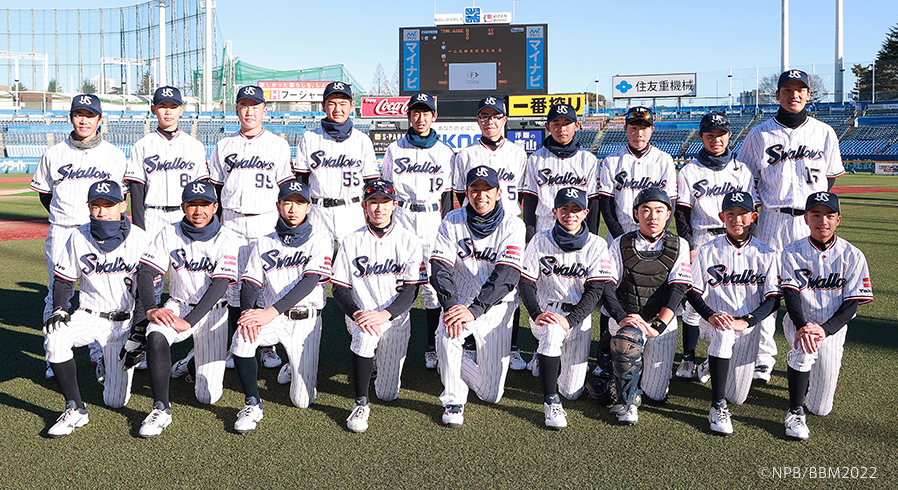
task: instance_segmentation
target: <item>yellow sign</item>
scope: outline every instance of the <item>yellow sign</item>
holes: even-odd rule
[[[583,115],[587,104],[585,94],[561,94],[559,95],[517,96],[509,96],[509,116],[516,116],[545,117],[548,113],[552,105],[559,104],[570,104],[576,111],[578,115]]]

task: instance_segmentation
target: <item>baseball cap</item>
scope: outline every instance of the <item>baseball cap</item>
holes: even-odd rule
[[[182,204],[186,203],[193,200],[203,200],[212,203],[217,203],[218,201],[213,185],[210,182],[201,180],[197,180],[189,183],[185,186],[182,192]]]
[[[91,202],[97,199],[105,199],[114,203],[119,203],[124,201],[119,183],[109,180],[103,180],[93,183],[89,188],[87,202]]]
[[[409,111],[415,107],[420,105],[427,106],[425,107],[436,114],[436,101],[434,97],[424,92],[420,92],[410,97],[408,109]]]
[[[489,166],[477,166],[468,171],[466,178],[466,187],[470,187],[474,183],[479,180],[483,181],[493,188],[499,187],[499,180],[497,172]]]
[[[582,190],[575,187],[566,187],[559,190],[556,194],[554,202],[554,208],[559,209],[567,204],[572,203],[577,204],[582,209],[587,209],[587,204],[586,193]]]
[[[97,115],[101,115],[102,112],[99,98],[93,94],[80,94],[73,97],[71,105],[70,113],[80,109],[85,109]]]
[[[644,121],[654,126],[654,117],[653,113],[649,108],[642,106],[637,106],[628,110],[626,117],[625,124],[641,121]]]
[[[250,99],[258,103],[264,104],[266,102],[263,90],[259,86],[251,85],[241,87],[238,91],[236,98],[236,102],[239,102],[241,99],[246,98]]]
[[[289,180],[289,181],[282,183],[279,187],[278,201],[281,201],[287,197],[294,194],[299,195],[309,202],[311,202],[310,194],[310,190],[308,186],[297,180]]]
[[[172,102],[178,105],[183,105],[180,89],[172,86],[165,86],[163,87],[159,87],[155,92],[153,98],[152,105],[157,105],[163,102]]]
[[[378,178],[367,182],[364,187],[364,200],[366,201],[372,197],[379,195],[387,197],[388,199],[395,200],[395,189],[392,182]]]
[[[327,100],[331,95],[338,94],[343,94],[352,99],[352,94],[351,85],[347,83],[339,81],[329,83],[325,88],[322,100]]]
[[[547,117],[547,122],[551,122],[559,117],[563,117],[573,122],[577,122],[577,114],[575,109],[570,104],[556,104],[551,106],[550,110]]]
[[[807,73],[801,70],[794,69],[796,70],[788,70],[782,73],[779,78],[777,86],[777,90],[781,87],[786,83],[793,80],[799,81],[809,88],[809,78]]]
[[[840,212],[840,208],[839,199],[837,195],[833,193],[824,191],[820,191],[812,194],[808,197],[806,202],[805,211],[809,211],[814,205],[823,205],[838,213]]]
[[[641,204],[652,201],[656,201],[664,203],[668,208],[672,210],[672,207],[670,199],[666,192],[658,187],[649,187],[639,192],[634,200],[633,209],[636,210]]]
[[[500,98],[492,96],[484,97],[479,103],[477,113],[479,114],[482,109],[487,108],[491,108],[502,114],[507,116],[507,114],[503,100]]]
[[[734,206],[739,207],[751,212],[755,210],[752,196],[748,192],[742,191],[733,191],[726,194],[722,202],[721,211],[724,211],[729,208]]]
[[[724,130],[726,132],[731,133],[731,127],[729,117],[724,113],[715,111],[711,111],[702,118],[700,125],[700,133],[709,132],[716,129]]]

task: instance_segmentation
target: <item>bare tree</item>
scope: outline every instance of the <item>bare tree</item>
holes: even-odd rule
[[[759,82],[760,96],[759,102],[762,104],[777,104],[776,95],[778,81],[780,74],[773,74],[762,77]],[[810,99],[809,103],[813,104],[823,101],[828,93],[824,79],[817,74],[810,74],[809,79]]]
[[[386,76],[383,67],[381,63],[378,63],[372,83],[371,94],[374,95],[389,95],[390,93],[389,81]]]
[[[399,61],[397,60],[393,74],[390,81],[390,94],[393,96],[399,96],[400,86],[400,68]]]

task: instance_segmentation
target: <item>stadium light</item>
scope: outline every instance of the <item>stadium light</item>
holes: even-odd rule
[[[48,80],[48,55],[45,53],[17,53],[0,51],[0,59],[10,59],[14,60],[15,70],[15,88],[16,110],[18,110],[19,102],[19,87],[20,83],[19,70],[19,59],[26,60],[43,61],[43,70],[42,75],[43,77],[42,92],[46,93]],[[42,110],[46,112],[45,100],[45,96],[42,94]]]

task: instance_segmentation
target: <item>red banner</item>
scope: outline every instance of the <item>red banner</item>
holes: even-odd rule
[[[405,97],[364,97],[361,99],[362,109],[362,117],[393,118],[406,118],[407,114],[409,98]]]

